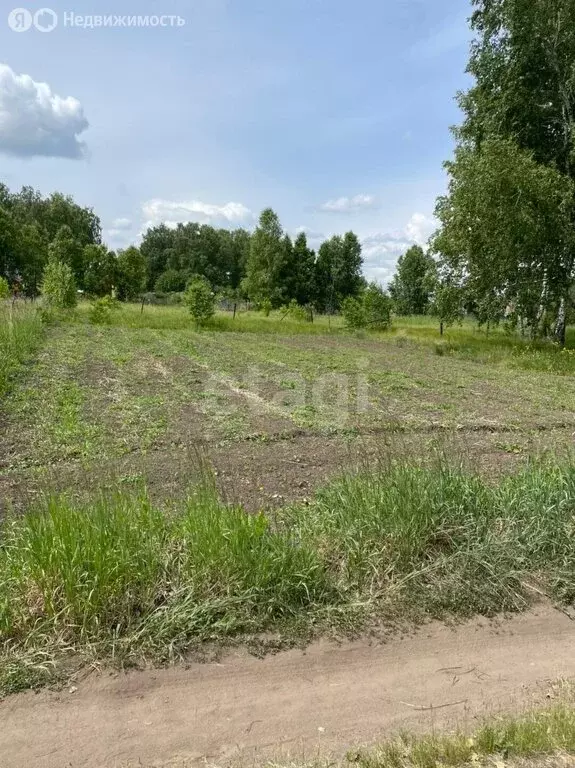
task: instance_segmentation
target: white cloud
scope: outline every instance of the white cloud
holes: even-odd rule
[[[360,194],[353,197],[342,197],[325,202],[318,207],[320,211],[332,213],[350,213],[359,211],[365,209],[371,209],[377,207],[377,201],[374,196],[366,194]]]
[[[220,206],[196,200],[186,201],[173,201],[158,199],[154,199],[145,203],[142,207],[144,215],[147,220],[146,226],[155,226],[163,222],[169,226],[181,222],[197,221],[201,223],[207,223],[239,225],[253,221],[254,215],[245,205],[235,202],[230,202]]]
[[[429,239],[437,227],[438,223],[436,219],[420,213],[414,213],[408,223],[405,231],[409,239],[422,246],[426,245]]]
[[[412,246],[417,245],[425,246],[430,236],[437,226],[436,220],[424,214],[414,213],[410,218],[404,229],[394,232],[375,233],[362,239],[362,250],[364,261],[364,273],[369,280],[374,280],[381,283],[388,283],[395,271],[398,258]]]
[[[117,230],[126,231],[132,229],[132,223],[131,219],[125,218],[118,218],[113,221],[112,226],[112,230]]]
[[[65,98],[53,93],[49,84],[34,81],[28,74],[17,75],[8,65],[0,64],[0,152],[13,156],[24,157],[40,156],[78,159],[85,155],[85,144],[78,138],[89,126],[81,104],[76,98],[70,97]]]

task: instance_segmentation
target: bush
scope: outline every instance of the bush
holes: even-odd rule
[[[309,313],[307,309],[299,304],[296,299],[292,299],[288,306],[284,306],[281,311],[285,315],[287,315],[294,320],[302,322],[309,321]]]
[[[372,283],[359,298],[348,297],[343,301],[342,310],[348,327],[355,330],[363,329],[376,330],[386,330],[391,324],[392,299],[377,285]]]
[[[196,277],[190,283],[187,288],[185,296],[185,301],[195,322],[198,327],[204,325],[212,318],[215,313],[215,296],[209,283],[204,277]]]
[[[342,307],[342,311],[348,327],[355,330],[365,328],[367,324],[367,320],[365,308],[363,302],[358,299],[351,297],[347,297],[344,301]]]
[[[10,294],[10,288],[8,283],[6,279],[0,276],[0,300],[8,298]]]
[[[272,309],[272,303],[270,299],[265,299],[261,302],[260,307],[260,309],[263,313],[265,317],[269,317],[270,314]]]
[[[369,329],[376,330],[387,330],[391,324],[392,299],[384,292],[382,288],[375,284],[371,284],[364,293],[363,298],[363,305],[365,314],[366,324]]]
[[[118,301],[110,296],[105,296],[93,302],[89,315],[89,319],[92,324],[110,324],[112,310],[118,309]]]
[[[50,259],[44,270],[41,291],[49,310],[64,310],[74,308],[77,303],[77,293],[75,281],[73,273],[70,267],[66,264],[54,259]]]

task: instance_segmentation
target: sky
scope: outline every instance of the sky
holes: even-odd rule
[[[41,5],[24,7],[32,14],[18,31],[11,1],[0,10],[0,179],[12,189],[31,184],[45,194],[57,190],[72,195],[79,204],[93,207],[102,220],[104,240],[114,249],[138,242],[147,227],[164,222],[197,221],[217,226],[254,228],[261,209],[272,206],[290,235],[305,229],[314,248],[326,237],[353,229],[362,239],[366,277],[385,284],[393,273],[398,256],[413,243],[424,244],[433,230],[435,198],[446,190],[446,177],[442,165],[454,149],[449,127],[461,120],[454,94],[469,85],[465,70],[471,36],[467,21],[471,8],[460,0],[119,0],[43,0],[51,6],[26,30]],[[71,16],[175,16],[186,22],[178,26],[166,18],[163,26],[86,28],[70,24]]]

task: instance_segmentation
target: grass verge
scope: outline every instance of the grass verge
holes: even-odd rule
[[[485,615],[524,609],[534,596],[533,587],[569,604],[575,598],[575,466],[534,466],[496,485],[441,464],[432,469],[400,464],[340,479],[319,493],[310,505],[295,505],[273,514],[248,515],[239,507],[223,505],[208,487],[195,492],[179,509],[160,510],[144,494],[107,496],[84,506],[56,497],[23,517],[7,519],[0,530],[0,690],[6,692],[51,679],[62,660],[96,658],[130,663],[144,659],[171,660],[195,644],[273,630],[311,633],[335,625],[341,629],[358,629],[371,619],[419,619]]]

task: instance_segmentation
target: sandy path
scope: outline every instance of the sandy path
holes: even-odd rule
[[[297,758],[336,753],[404,727],[417,728],[458,721],[469,722],[476,716],[504,709],[517,709],[544,696],[551,680],[575,677],[575,624],[565,615],[542,606],[536,611],[493,626],[481,620],[454,629],[432,624],[409,638],[396,638],[386,644],[359,642],[336,646],[327,642],[314,645],[305,652],[293,651],[259,660],[237,652],[220,663],[115,675],[93,674],[78,686],[78,691],[27,693],[9,698],[0,704],[0,768],[117,768],[127,766],[188,767],[204,762],[223,764],[241,757],[242,761],[274,756]]]

